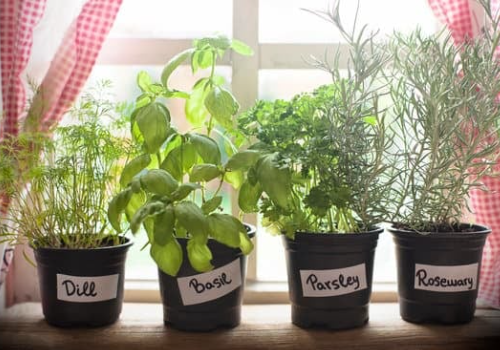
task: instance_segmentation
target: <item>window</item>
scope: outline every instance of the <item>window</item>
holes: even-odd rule
[[[135,77],[140,70],[146,70],[158,77],[162,66],[171,57],[182,49],[189,47],[192,38],[219,33],[234,37],[249,44],[255,51],[254,57],[234,57],[232,65],[223,66],[220,72],[231,83],[233,92],[241,103],[243,109],[247,108],[258,98],[267,99],[288,98],[299,92],[310,91],[319,85],[330,82],[326,73],[311,69],[306,60],[311,54],[322,58],[326,50],[343,49],[341,39],[331,24],[327,23],[302,9],[325,10],[332,4],[329,0],[187,0],[175,3],[158,0],[146,0],[140,1],[124,0],[122,7],[110,36],[104,46],[89,83],[105,78],[113,80],[117,101],[132,100],[138,93],[135,86]],[[367,23],[370,29],[380,29],[381,33],[390,33],[393,29],[408,30],[418,25],[426,32],[432,32],[437,28],[426,0],[401,1],[395,0],[360,0],[358,23]],[[254,280],[267,282],[269,286],[286,280],[286,273],[280,238],[271,236],[259,229],[255,256],[249,265],[249,277]],[[141,235],[128,256],[127,276],[129,280],[154,280],[157,275],[156,267],[146,252],[138,252],[145,242],[145,235]],[[375,282],[395,282],[395,263],[391,235],[384,234],[380,237],[376,255]],[[341,8],[347,26],[351,26],[356,12],[356,1],[343,0]],[[193,81],[188,66],[184,71],[173,78],[179,86]],[[182,114],[182,105],[175,105],[172,116]],[[258,223],[256,216],[249,218],[249,222]]]

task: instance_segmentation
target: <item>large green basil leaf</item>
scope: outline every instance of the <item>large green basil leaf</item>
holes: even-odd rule
[[[121,224],[120,226],[121,219],[121,215],[125,210],[130,200],[132,193],[130,189],[126,189],[114,197],[109,203],[107,215],[108,215],[108,219],[113,228],[118,232],[121,232]]]
[[[247,56],[252,56],[254,52],[253,51],[249,46],[242,42],[236,39],[232,39],[231,46],[232,49],[236,52],[242,55]]]
[[[182,151],[182,147],[180,145],[179,147],[172,149],[168,154],[166,158],[165,158],[160,166],[160,168],[166,171],[172,175],[177,181],[182,181],[183,173]]]
[[[224,175],[224,181],[225,181],[231,185],[235,190],[239,189],[242,185],[244,181],[244,176],[242,172],[240,171],[226,171]]]
[[[145,220],[151,216],[154,216],[164,211],[165,207],[164,203],[154,201],[156,202],[149,202],[145,204],[137,210],[133,216],[131,221],[130,226],[132,233],[138,232],[140,226]],[[151,230],[148,230],[148,236],[152,234]],[[151,237],[149,237],[151,243]]]
[[[174,177],[166,171],[162,169],[154,169],[150,170],[140,178],[143,189],[148,192],[159,195],[170,195],[173,191],[177,189],[178,183]]]
[[[207,217],[211,237],[212,237],[219,242],[227,246],[234,248],[238,248],[240,245],[240,232],[246,232],[244,225],[237,219],[232,216],[227,214],[223,214],[213,213]]]
[[[190,140],[194,146],[197,152],[205,163],[215,164],[219,164],[221,160],[221,154],[218,146],[216,142],[212,139],[204,135],[199,134],[195,133],[190,133]]]
[[[167,108],[159,103],[155,102],[147,105],[138,110],[135,120],[144,139],[146,150],[151,154],[156,153],[165,141],[169,135],[170,127],[170,114]]]
[[[232,170],[236,170],[247,169],[253,166],[257,161],[261,155],[260,151],[250,150],[247,150],[236,153],[226,162],[225,168]]]
[[[143,191],[139,191],[141,192],[133,193],[125,210],[125,214],[128,221],[129,222],[131,222],[134,214],[139,210],[139,208],[145,204],[146,200],[146,196]]]
[[[220,124],[227,129],[233,129],[233,121],[232,117],[236,114],[239,109],[239,105],[234,96],[227,90],[219,86],[214,86],[210,91],[207,96],[205,100],[205,106],[209,112],[217,121]]]
[[[206,243],[201,243],[196,240],[192,239],[188,241],[187,248],[188,257],[192,267],[199,272],[205,272],[209,271],[213,269],[213,265],[211,263],[212,258],[212,254]]]
[[[190,175],[190,182],[198,182],[203,181],[207,182],[213,179],[218,177],[221,173],[220,169],[216,165],[210,164],[196,164],[192,169]]]
[[[222,202],[222,196],[216,196],[203,203],[201,208],[204,214],[209,214],[220,206]]]
[[[162,246],[154,242],[151,245],[150,255],[156,263],[161,270],[165,273],[171,276],[176,276],[182,264],[183,258],[183,253],[182,249],[180,245],[176,239],[170,239],[166,244]]]
[[[187,120],[193,127],[198,128],[202,126],[209,115],[209,113],[205,106],[205,100],[208,95],[209,90],[205,88],[205,83],[209,80],[205,78],[200,80],[202,83],[195,85],[189,97],[186,101],[185,106],[185,115]]]
[[[262,186],[258,183],[253,187],[248,180],[244,182],[239,191],[238,198],[238,204],[241,210],[246,213],[251,213],[259,211],[257,205],[259,200],[262,193]]]
[[[190,142],[186,142],[175,148],[170,151],[160,166],[162,170],[163,169],[169,172],[176,180],[181,181],[184,174],[186,172],[197,162],[197,155],[195,146]]]
[[[188,201],[184,201],[175,205],[174,209],[175,211],[175,215],[178,221],[187,231],[191,235],[202,243],[207,241],[208,235],[208,225],[207,220],[203,212],[194,202]]]
[[[165,208],[164,212],[159,214],[154,217],[154,228],[153,232],[154,238],[154,242],[159,245],[162,246],[166,245],[169,241],[173,239],[173,235],[175,224],[175,216],[173,207],[170,205]]]
[[[148,154],[142,154],[133,159],[125,165],[120,178],[120,185],[125,188],[131,181],[135,175],[136,175],[148,166],[151,162],[151,156]]]
[[[188,196],[191,192],[197,189],[199,189],[202,187],[198,184],[194,183],[185,183],[180,186],[175,191],[171,193],[171,196],[172,200],[177,201],[181,200]]]

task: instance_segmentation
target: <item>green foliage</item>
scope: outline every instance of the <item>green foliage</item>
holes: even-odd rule
[[[396,34],[386,48],[392,55],[391,68],[392,74],[386,78],[391,82],[391,93],[396,121],[395,126],[401,147],[400,175],[394,185],[396,192],[393,221],[407,228],[422,232],[429,232],[454,229],[460,221],[467,197],[471,189],[485,190],[481,177],[492,174],[500,156],[500,145],[498,137],[500,114],[497,97],[500,92],[500,66],[494,55],[500,36],[498,29],[498,19],[491,18],[493,30],[456,48],[451,37],[442,34],[427,36],[417,30],[409,35]],[[488,2],[482,1],[488,15]]]
[[[225,128],[232,128],[232,118],[236,113],[239,109],[239,105],[233,95],[227,90],[221,87],[216,86],[207,94],[205,101],[205,106],[208,112]]]
[[[231,160],[224,165],[222,157],[225,149],[237,150],[237,146],[230,141],[231,137],[238,134],[233,122],[240,106],[232,93],[225,88],[223,79],[215,74],[216,62],[229,50],[250,55],[251,49],[241,42],[220,36],[195,40],[192,48],[179,53],[166,64],[161,75],[161,83],[157,83],[144,72],[140,72],[136,82],[143,93],[137,98],[130,129],[134,140],[143,154],[127,163],[121,177],[121,190],[110,203],[109,215],[115,229],[120,229],[121,214],[125,213],[131,229],[135,234],[143,225],[148,235],[152,258],[166,274],[176,275],[184,259],[177,238],[188,237],[187,258],[194,269],[201,272],[212,269],[212,255],[207,243],[210,238],[234,248],[239,248],[247,255],[253,247],[244,226],[240,220],[230,215],[221,213],[222,198],[220,192],[225,181],[239,187],[244,179],[244,170],[256,159],[252,151],[241,155],[232,151]],[[208,76],[200,78],[189,91],[174,90],[169,83],[169,79],[179,66],[189,63],[193,73],[206,68]],[[186,133],[180,133],[171,125],[170,113],[164,103],[165,98],[185,98],[185,117],[194,129]],[[247,209],[256,206],[243,203]]]
[[[240,221],[232,216],[227,214],[223,214],[213,213],[208,216],[208,220],[209,228],[211,235],[221,242],[230,247],[236,248],[240,248],[240,233],[246,233],[246,229]]]
[[[120,131],[124,122],[117,120],[117,107],[107,99],[106,90],[109,83],[105,83],[96,88],[89,90],[69,112],[71,125],[57,127],[53,132],[53,140],[42,136],[25,133],[9,143],[6,139],[0,147],[0,188],[5,189],[12,200],[5,227],[0,232],[0,239],[7,240],[17,243],[23,235],[33,247],[95,248],[105,244],[120,244],[120,237],[114,233],[110,224],[120,232],[120,217],[132,196],[132,191],[125,191],[113,199],[111,208],[108,213],[108,202],[112,195],[111,188],[117,184],[117,176],[121,168],[118,162],[121,154],[134,153],[125,139],[109,130]],[[128,168],[124,181],[135,170]]]
[[[141,134],[144,138],[144,145],[148,153],[155,154],[167,138],[170,127],[169,125],[170,119],[170,113],[162,104],[155,102],[156,103],[151,103],[137,110],[137,114],[135,120]]]
[[[345,31],[338,19],[338,7],[334,7],[331,13],[315,13],[335,24],[351,47],[348,76],[341,75],[338,52],[333,62],[312,61],[314,65],[328,72],[333,77],[333,83],[319,87],[311,93],[299,94],[290,100],[258,101],[253,108],[239,118],[239,127],[248,136],[254,137],[259,141],[250,148],[262,154],[247,172],[247,179],[239,193],[240,205],[244,210],[253,210],[262,190],[265,196],[260,205],[264,225],[268,226],[276,233],[284,232],[292,238],[296,231],[319,232],[358,232],[368,230],[388,217],[387,205],[390,201],[393,161],[388,154],[393,142],[387,135],[388,130],[387,111],[378,104],[387,92],[387,86],[380,82],[388,55],[375,49],[374,35],[366,36],[363,29],[358,33]]]

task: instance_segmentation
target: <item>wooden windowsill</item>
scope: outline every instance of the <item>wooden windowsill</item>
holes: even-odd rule
[[[478,309],[474,320],[470,324],[451,326],[427,325],[416,325],[400,320],[398,306],[394,303],[373,303],[370,307],[370,322],[364,327],[347,331],[304,330],[290,324],[290,305],[245,305],[243,309],[242,322],[240,326],[233,329],[206,333],[189,333],[174,330],[163,325],[162,316],[162,305],[155,304],[126,303],[119,321],[112,326],[92,329],[62,329],[49,326],[43,319],[40,303],[27,303],[14,306],[0,316],[0,349],[83,349],[87,350],[110,349],[200,349],[204,350],[245,349],[392,349],[491,349],[500,343],[500,310]]]

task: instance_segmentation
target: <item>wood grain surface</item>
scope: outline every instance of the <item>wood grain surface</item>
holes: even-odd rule
[[[241,325],[237,328],[207,333],[190,333],[178,331],[164,326],[162,318],[162,306],[158,304],[125,304],[120,320],[112,326],[90,329],[61,329],[50,326],[44,321],[40,304],[36,303],[18,304],[0,316],[0,349],[84,349],[88,350],[109,349],[163,349],[167,350],[188,349],[214,350],[235,349],[408,349],[500,349],[500,310],[477,309],[475,318],[470,324],[450,326],[428,325],[417,325],[405,322],[399,316],[398,304],[375,303],[370,306],[370,321],[365,327],[344,331],[304,330],[290,324],[290,305],[244,305]]]

